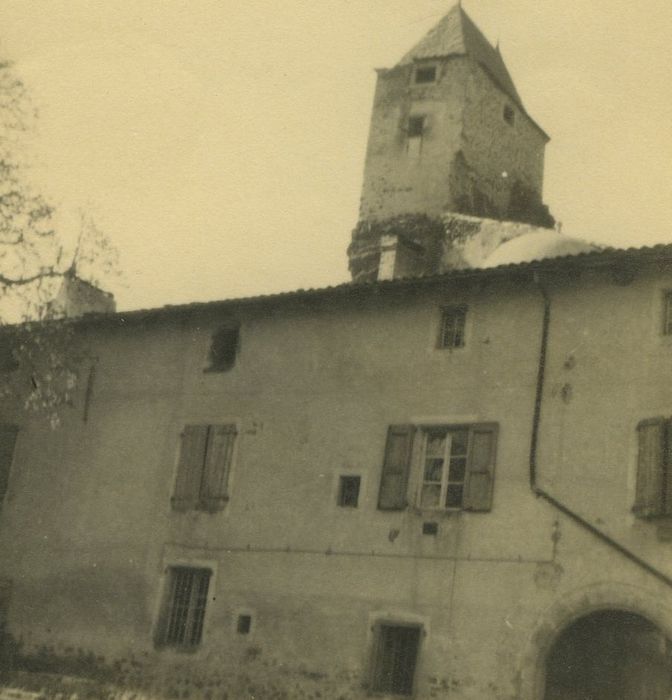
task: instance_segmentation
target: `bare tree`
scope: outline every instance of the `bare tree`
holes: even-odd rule
[[[27,138],[35,126],[36,113],[26,87],[9,61],[0,62],[0,307],[0,323],[8,318],[21,323],[4,329],[0,335],[0,396],[19,398],[25,410],[44,413],[54,426],[58,424],[60,408],[72,404],[77,390],[77,381],[89,353],[76,340],[72,324],[64,320],[55,322],[59,310],[51,303],[58,285],[68,275],[84,273],[92,282],[100,283],[100,278],[118,270],[116,251],[88,213],[80,213],[80,232],[75,250],[67,254],[54,226],[54,208],[31,186],[25,150]]]

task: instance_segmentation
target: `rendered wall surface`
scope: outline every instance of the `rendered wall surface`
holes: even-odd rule
[[[641,613],[672,637],[672,591],[530,492],[529,455],[543,311],[542,293],[528,279],[492,280],[390,288],[385,293],[262,302],[221,313],[203,312],[117,326],[88,326],[87,339],[99,360],[86,423],[80,400],[55,432],[35,419],[23,421],[8,491],[0,516],[0,567],[12,584],[7,622],[24,664],[85,662],[105,679],[165,696],[202,698],[279,697],[366,698],[375,621],[419,622],[423,629],[415,697],[541,700],[544,657],[561,628],[589,610],[614,606]],[[672,566],[657,524],[638,520],[631,515],[636,457],[635,426],[643,418],[671,412],[672,390],[660,378],[669,372],[671,347],[660,331],[662,291],[670,285],[670,272],[641,271],[630,284],[616,284],[609,272],[545,278],[551,300],[549,348],[539,447],[539,483],[554,496],[670,576]],[[492,512],[380,512],[376,507],[387,426],[391,424],[470,423],[480,420],[500,424]],[[175,513],[170,508],[181,429],[186,423],[237,422],[239,432],[227,506],[219,513]],[[202,645],[193,654],[154,649],[153,637],[167,565],[209,566],[213,571]],[[233,314],[241,321],[241,348],[235,368],[226,373],[204,373],[210,335]],[[466,347],[454,350],[435,349],[441,305],[467,303]],[[346,510],[335,505],[340,474],[362,475],[359,508]],[[238,613],[252,614],[251,634],[236,633]],[[422,535],[422,523],[438,522],[438,536]],[[417,467],[411,477],[411,499],[420,474]]]

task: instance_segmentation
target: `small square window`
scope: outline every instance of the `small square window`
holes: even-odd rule
[[[205,371],[212,372],[224,372],[229,370],[234,366],[239,347],[239,324],[232,324],[221,327],[212,335],[209,353],[209,364]]]
[[[423,84],[432,83],[436,81],[437,74],[437,70],[436,66],[424,66],[422,67],[416,67],[414,75],[414,80],[415,84]]]
[[[438,522],[424,522],[422,528],[422,535],[429,535],[436,536],[438,533]]]
[[[245,635],[249,634],[251,630],[252,620],[251,615],[247,614],[242,614],[238,616],[237,625],[237,630],[238,634]]]
[[[672,335],[672,291],[667,291],[664,293],[663,306],[663,335]]]
[[[380,624],[377,628],[376,650],[372,672],[372,691],[378,693],[385,693],[404,696],[411,696],[413,692],[415,671],[417,663],[421,634],[421,627],[416,625],[402,625]]]
[[[503,118],[508,124],[513,125],[515,120],[515,113],[513,109],[510,105],[505,105],[503,109]]]
[[[442,309],[441,322],[438,343],[438,348],[460,348],[465,346],[465,330],[467,310],[466,306],[453,306]]]
[[[211,573],[209,569],[203,569],[183,567],[171,567],[169,571],[168,592],[161,623],[161,628],[157,641],[159,646],[171,647],[186,650],[194,649],[200,645],[202,638],[204,619]]]
[[[419,138],[423,135],[425,127],[425,116],[410,116],[408,122],[407,134],[409,138]]]
[[[339,483],[338,505],[341,507],[352,508],[356,508],[358,505],[358,501],[361,479],[359,476],[341,476]]]

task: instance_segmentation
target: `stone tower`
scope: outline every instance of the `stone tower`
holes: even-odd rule
[[[527,113],[498,49],[493,47],[458,4],[391,69],[379,69],[378,73],[364,173],[359,221],[349,253],[353,278],[361,279],[362,257],[381,244],[381,234],[400,236],[408,243],[420,244],[425,259],[414,272],[433,272],[436,265],[427,265],[427,256],[435,258],[437,249],[446,246],[437,230],[417,231],[424,228],[436,229],[436,220],[449,214],[509,221],[549,227],[554,222],[542,200],[544,149],[549,137]],[[418,260],[418,250],[407,252],[410,260]],[[380,222],[394,222],[392,226],[380,228]]]

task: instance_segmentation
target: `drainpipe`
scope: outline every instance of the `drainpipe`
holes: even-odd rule
[[[542,283],[538,272],[533,272],[533,281],[542,296],[544,307],[535,399],[530,449],[529,474],[529,484],[534,495],[543,499],[583,528],[626,558],[668,586],[672,589],[672,579],[627,548],[596,527],[566,505],[559,501],[537,485],[537,454],[546,364],[551,315],[551,298],[547,290]]]

